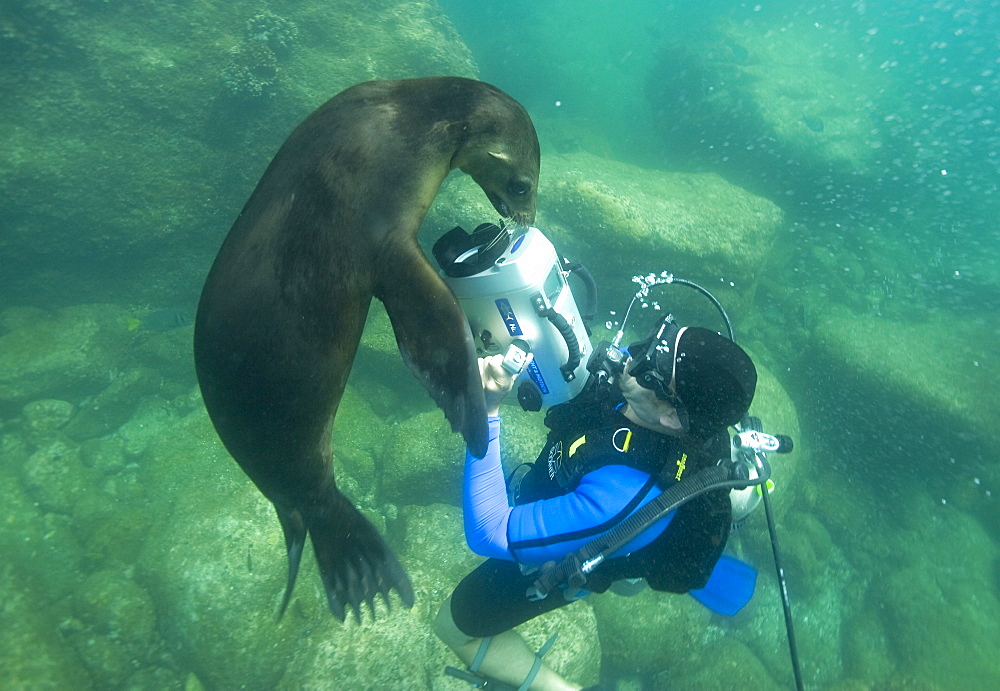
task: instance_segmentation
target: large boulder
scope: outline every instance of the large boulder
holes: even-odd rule
[[[710,288],[734,314],[749,307],[762,266],[773,243],[784,222],[784,214],[774,203],[736,187],[715,174],[686,174],[652,170],[583,153],[547,156],[544,163],[539,202],[542,213],[537,223],[562,253],[588,266],[602,289],[620,297],[622,311],[628,304],[622,293],[635,290],[629,277],[667,271]],[[669,305],[676,293],[652,295]],[[715,312],[704,298],[699,298],[710,314]]]
[[[1000,552],[996,543],[972,517],[954,510],[915,512],[911,523],[891,541],[897,551],[893,566],[877,571],[881,577],[872,580],[867,606],[878,613],[882,630],[900,669],[941,688],[991,688],[1000,684],[1000,673],[991,647],[982,643],[1000,637],[1000,602],[996,588],[996,565]],[[915,492],[913,506],[932,506],[932,499],[923,492]]]
[[[286,578],[285,548],[281,530],[272,505],[253,486],[223,448],[202,409],[172,424],[171,432],[143,456],[144,481],[151,486],[171,488],[150,502],[156,519],[149,532],[137,564],[137,579],[157,601],[161,634],[169,641],[183,668],[194,672],[201,680],[213,687],[230,688],[247,685],[274,686],[280,679],[304,624],[295,605],[280,624],[275,620]],[[310,603],[323,608],[322,601],[313,602],[316,575],[307,549],[297,595],[310,597]]]
[[[850,458],[895,457],[902,453],[908,460],[906,464],[852,464],[851,471],[874,480],[896,494],[903,484],[926,485],[930,477],[932,486],[981,516],[990,525],[996,526],[994,503],[985,490],[1000,482],[997,465],[986,460],[996,456],[997,444],[991,441],[998,422],[994,384],[1000,376],[993,341],[995,329],[990,320],[956,320],[930,312],[921,322],[901,322],[841,309],[830,309],[814,330],[805,363],[810,374],[808,396],[824,411],[829,430],[841,430],[842,453],[832,461],[839,466]],[[878,416],[864,414],[873,407],[881,412]]]
[[[622,597],[611,592],[591,598],[597,619],[603,653],[608,664],[620,677],[641,679],[660,678],[668,682],[671,688],[694,688],[690,680],[699,678],[705,686],[723,687],[730,672],[718,666],[719,654],[718,645],[733,632],[725,623],[712,621],[710,612],[689,597],[658,593],[648,589],[630,597]],[[739,682],[753,689],[777,686],[764,666],[748,649],[734,641],[736,647],[741,648],[744,667]],[[713,645],[707,648],[702,641],[712,641]]]
[[[955,320],[945,315],[927,314],[923,322],[901,322],[853,312],[843,308],[832,308],[814,329],[810,353],[817,374],[826,373],[824,384],[831,384],[830,395],[839,396],[854,388],[854,399],[878,400],[887,417],[876,421],[879,425],[906,424],[913,426],[917,415],[925,425],[937,418],[941,427],[955,426],[988,439],[997,422],[993,383],[1000,377],[1000,370],[992,343],[993,327],[987,322]],[[832,373],[850,371],[850,381],[838,380]]]

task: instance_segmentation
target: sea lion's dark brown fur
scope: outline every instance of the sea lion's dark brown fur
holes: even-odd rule
[[[476,179],[500,214],[524,225],[533,222],[540,152],[532,123],[522,106],[501,91],[481,82],[456,77],[361,83],[335,96],[301,123],[278,151],[229,233],[208,276],[200,302],[195,329],[195,363],[206,407],[226,448],[277,510],[288,548],[289,572],[282,612],[292,591],[306,534],[310,534],[332,612],[342,620],[349,606],[360,620],[360,603],[368,602],[374,616],[374,597],[395,588],[408,607],[414,596],[406,574],[377,531],[335,487],[331,451],[331,428],[356,352],[372,295],[385,303],[402,355],[475,453],[484,453],[487,440],[483,393],[471,338],[461,308],[421,252],[415,238],[422,220],[448,172],[457,167]]]

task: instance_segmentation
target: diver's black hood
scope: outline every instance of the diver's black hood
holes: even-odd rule
[[[721,429],[739,422],[747,412],[754,396],[757,379],[756,368],[747,353],[734,342],[711,330],[699,327],[688,327],[680,329],[673,355],[673,374],[676,393],[687,410],[689,421],[689,434],[699,438],[707,438]]]

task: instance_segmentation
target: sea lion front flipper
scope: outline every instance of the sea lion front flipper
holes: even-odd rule
[[[450,290],[433,269],[418,246],[414,243],[409,249],[401,249],[395,260],[383,268],[382,280],[376,295],[385,305],[404,361],[444,412],[453,430],[462,434],[471,452],[478,457],[485,455],[488,439],[484,393],[471,333],[464,313]]]

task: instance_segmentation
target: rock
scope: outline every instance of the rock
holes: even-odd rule
[[[42,504],[23,488],[17,470],[27,462],[27,449],[20,449],[12,435],[4,435],[0,449],[4,463],[0,465],[0,553],[4,555],[3,562],[14,570],[14,582],[37,590],[29,591],[44,593],[44,602],[57,602],[74,592],[82,579],[83,555],[70,516],[46,513]],[[9,461],[12,467],[4,466]],[[18,597],[12,592],[11,597]]]
[[[357,356],[351,370],[349,384],[357,393],[357,399],[362,401],[365,410],[370,410],[376,416],[374,429],[359,435],[359,439],[378,437],[374,432],[383,426],[394,425],[417,414],[438,409],[427,392],[405,364],[400,354],[388,315],[380,302],[375,299],[371,306]]]
[[[442,603],[460,581],[483,560],[468,550],[464,538],[461,511],[454,506],[434,504],[427,506],[406,506],[400,512],[400,520],[389,530],[396,544],[402,541],[401,555],[413,581],[416,593],[416,603],[413,611],[428,632]],[[593,611],[586,601],[572,604],[526,623],[517,629],[531,648],[539,649],[554,632],[560,637],[545,658],[548,664],[572,681],[586,685],[596,683],[600,673],[601,651]],[[463,667],[455,656],[431,634],[431,646],[425,662],[427,679],[431,681],[438,679],[445,665]],[[429,684],[426,688],[438,688]]]
[[[279,681],[304,632],[304,626],[326,612],[316,590],[319,583],[309,548],[305,551],[295,599],[308,598],[308,606],[294,605],[279,624],[274,620],[287,577],[285,544],[274,509],[231,459],[218,440],[203,409],[176,421],[172,432],[144,452],[139,469],[144,485],[170,488],[169,492],[151,496],[147,510],[155,519],[137,561],[136,582],[146,588],[156,602],[160,634],[171,643],[182,666],[197,675],[208,687],[233,688],[245,685],[272,687]],[[319,612],[304,618],[297,613],[314,610]],[[233,635],[218,636],[222,630]]]
[[[129,677],[125,683],[126,688],[139,689],[148,689],[153,688],[165,691],[204,691],[203,687],[190,686],[186,684],[184,676],[180,675],[166,667],[156,666],[149,666],[137,671]]]
[[[319,622],[307,645],[299,646],[277,688],[283,689],[327,689],[333,678],[339,688],[432,688],[433,681],[442,673],[447,660],[442,647],[430,632],[428,624],[404,609],[396,609],[373,622],[367,620],[360,625],[351,620],[342,625],[329,617],[323,622]]]
[[[231,95],[239,98],[250,99],[273,98],[278,90],[279,71],[277,56],[266,41],[248,40],[230,49],[228,62],[222,73],[222,82]]]
[[[577,602],[533,619],[517,628],[530,649],[538,651],[554,633],[559,637],[544,658],[548,665],[568,680],[587,686],[596,684],[600,677],[603,658],[601,644],[595,614],[588,602]]]
[[[349,384],[343,395],[334,423],[333,440],[334,466],[338,484],[342,483],[342,477],[349,476],[359,490],[350,497],[360,502],[364,496],[369,502],[374,502],[384,480],[381,471],[381,460],[392,437],[394,427],[385,421],[369,407],[370,392]]]
[[[25,489],[41,506],[45,511],[68,515],[71,514],[84,495],[95,490],[97,477],[94,471],[84,466],[80,459],[79,447],[63,441],[55,440],[38,449],[27,459],[22,470],[22,476]]]
[[[545,445],[549,430],[544,424],[545,411],[534,412],[522,410],[516,400],[516,394],[511,394],[501,407],[501,435],[500,439],[501,459],[506,473],[511,473],[518,464],[535,462]]]
[[[397,521],[390,526],[389,533],[392,543],[401,546],[399,551],[406,567],[411,574],[415,589],[418,594],[415,607],[419,609],[421,617],[430,621],[435,617],[440,605],[462,578],[482,562],[482,558],[472,553],[466,545],[463,529],[461,508],[451,504],[436,503],[427,505],[410,505],[399,508]]]
[[[3,685],[8,688],[34,688],[85,689],[98,687],[72,648],[60,634],[58,624],[58,605],[52,610],[50,606],[54,601],[51,593],[34,589],[31,582],[14,576],[12,567],[13,555],[4,549],[4,564],[0,566],[0,589],[4,594],[4,609],[3,624],[0,628],[0,667],[3,677]]]
[[[90,574],[85,581],[74,602],[74,611],[81,621],[93,630],[106,635],[111,639],[130,649],[133,654],[141,653],[150,647],[155,633],[156,617],[154,602],[148,593],[130,578],[113,569],[103,569]]]
[[[292,127],[336,92],[367,79],[448,74],[474,76],[477,70],[470,52],[436,2],[290,3],[269,10],[213,0],[187,8],[182,17],[174,8],[105,7],[97,14],[31,6],[5,26],[5,45],[17,69],[0,76],[0,87],[13,98],[0,120],[14,135],[0,169],[5,213],[20,220],[3,239],[4,256],[8,258],[7,286],[43,304],[46,296],[77,294],[84,300],[116,290],[136,301],[192,300],[218,242],[266,164]],[[65,60],[79,60],[95,69],[64,70]],[[274,94],[272,98],[233,99],[233,93]],[[47,83],[45,91],[31,88],[31,83]]]
[[[74,524],[78,527],[88,563],[121,568],[129,568],[135,565],[147,539],[150,528],[155,519],[148,508],[157,501],[155,493],[141,486],[135,479],[134,473],[111,479],[105,482],[93,505],[81,508],[74,515]]]
[[[407,504],[420,504],[444,502],[456,504],[461,503],[462,489],[462,471],[465,457],[464,444],[460,436],[453,434],[443,415],[436,410],[411,417],[393,428],[394,437],[380,466],[381,495],[385,501]]]
[[[66,427],[66,434],[73,439],[79,441],[96,438],[107,434],[126,423],[132,416],[141,400],[156,393],[160,389],[161,377],[153,370],[141,367],[128,369],[122,372],[104,389],[81,404],[78,413]]]
[[[127,455],[136,456],[143,454],[149,445],[161,443],[165,438],[174,434],[174,426],[177,422],[178,418],[171,404],[157,397],[152,397],[141,401],[134,415],[119,428],[117,435],[123,440],[123,450]]]
[[[137,337],[133,353],[138,367],[152,368],[163,379],[163,383],[177,390],[177,394],[181,395],[197,385],[194,371],[192,366],[193,326],[185,326],[162,331],[147,330]],[[152,382],[152,377],[147,376],[148,380]]]
[[[126,459],[124,448],[124,442],[119,435],[98,439],[90,439],[80,444],[81,461],[87,466],[94,469],[102,475],[117,473],[125,467]]]
[[[932,418],[945,419],[987,439],[992,432],[995,420],[993,401],[995,394],[993,383],[1000,378],[1000,367],[991,349],[993,330],[990,325],[972,320],[955,320],[946,314],[927,314],[925,322],[903,322],[855,313],[843,308],[831,308],[814,331],[810,356],[818,360],[816,370],[850,371],[850,387],[857,387],[854,397],[878,401],[877,406],[890,417],[877,420],[882,428],[897,421],[902,425],[922,427],[914,419],[915,415],[928,418],[926,422],[931,426]]]
[[[462,76],[475,76],[477,69],[472,52],[465,44],[449,18],[437,2],[405,1],[385,3],[385,9],[376,9],[376,15],[373,19],[376,30],[387,35],[392,40],[370,44],[369,60],[372,67],[377,71],[391,65],[396,69],[417,76],[441,74],[452,74]],[[379,73],[378,78],[393,78],[388,74]]]
[[[609,592],[588,598],[595,614],[604,656],[610,666],[648,679],[661,672],[668,675],[697,662],[699,653],[688,642],[695,630],[702,637],[709,621],[709,612],[689,598],[647,590],[630,597],[622,597]],[[648,642],[656,640],[656,645],[651,646]]]
[[[134,665],[137,661],[121,644],[110,636],[86,630],[67,634],[66,640],[76,652],[93,679],[101,679],[102,684],[122,685],[135,671]]]
[[[845,622],[844,633],[844,668],[860,678],[869,680],[888,679],[893,675],[892,652],[891,643],[887,636],[883,623],[877,613],[877,607],[865,607]]]
[[[274,622],[286,576],[285,552],[276,517],[270,504],[253,488],[239,483],[226,494],[220,493],[219,478],[202,477],[205,492],[188,486],[186,496],[180,498],[175,509],[184,512],[153,526],[138,564],[141,582],[148,584],[162,613],[161,632],[178,650],[177,655],[184,665],[213,687],[228,688],[251,684],[272,687],[278,682],[303,630],[296,605],[279,626]],[[298,595],[311,593],[311,581],[319,582],[312,567],[300,573]],[[321,609],[324,604],[317,598],[309,603]],[[218,637],[219,631],[233,631],[233,636]],[[305,562],[313,561],[307,551]]]
[[[760,267],[784,222],[784,214],[775,204],[733,185],[715,174],[684,174],[645,169],[583,153],[547,156],[545,164],[545,186],[540,188],[539,206],[545,211],[537,223],[561,252],[581,262],[590,257],[601,257],[600,266],[589,267],[601,289],[618,292],[616,285],[626,284],[622,290],[635,290],[628,281],[632,275],[667,271],[713,290],[731,312],[747,308],[752,300]]]
[[[811,342],[803,357],[801,375],[814,408],[823,411],[825,430],[836,430],[841,449],[830,459],[837,468],[848,462],[850,471],[891,497],[907,493],[909,487],[926,487],[928,476],[954,493],[961,493],[961,483],[972,483],[977,477],[985,488],[996,487],[1000,474],[996,464],[985,460],[995,456],[995,444],[990,443],[996,426],[995,382],[1000,380],[1000,365],[993,353],[994,327],[976,320],[955,320],[943,314],[928,313],[921,322],[903,322],[856,313],[844,308],[828,308],[826,317],[813,329]],[[965,502],[995,524],[987,501]],[[856,463],[851,460],[877,458],[907,458],[905,463]],[[907,520],[909,511],[900,510],[900,520]],[[908,506],[905,502],[890,502],[889,506]]]
[[[402,504],[445,503],[458,506],[462,503],[462,476],[466,451],[462,438],[453,432],[440,411],[435,410],[413,416],[392,428],[393,438],[378,466],[382,500]],[[543,424],[543,414],[522,412],[516,404],[504,405],[501,440],[501,459],[508,472],[521,463],[535,461],[544,444],[547,431]]]
[[[75,406],[70,402],[54,399],[44,399],[42,400],[34,401],[24,406],[22,413],[29,429],[37,435],[43,436],[51,434],[65,425],[75,413]]]
[[[50,312],[32,308],[9,308],[0,313],[0,384],[0,408],[21,407],[30,401],[52,397],[72,401],[95,393],[108,384],[113,372],[117,370],[128,342],[125,314],[120,308],[110,305],[77,305]]]
[[[247,20],[244,33],[245,40],[262,42],[268,45],[275,53],[286,54],[292,50],[298,41],[299,33],[298,27],[292,22],[267,10],[262,10]]]
[[[773,677],[765,666],[746,645],[733,637],[727,636],[714,642],[710,664],[703,662],[667,672],[662,672],[654,676],[653,688],[667,688],[679,691],[688,689],[693,690],[730,688],[736,683],[742,688],[781,688],[782,684]]]
[[[1000,552],[996,543],[976,520],[960,512],[943,507],[914,512],[920,527],[903,532],[891,542],[897,548],[892,567],[883,570],[880,578],[873,579],[869,602],[879,603],[878,612],[898,666],[916,677],[941,688],[992,688],[1000,685],[1000,675],[993,649],[982,642],[1000,640],[1000,602],[996,590],[996,564]],[[924,495],[918,505],[933,507],[929,497]]]

